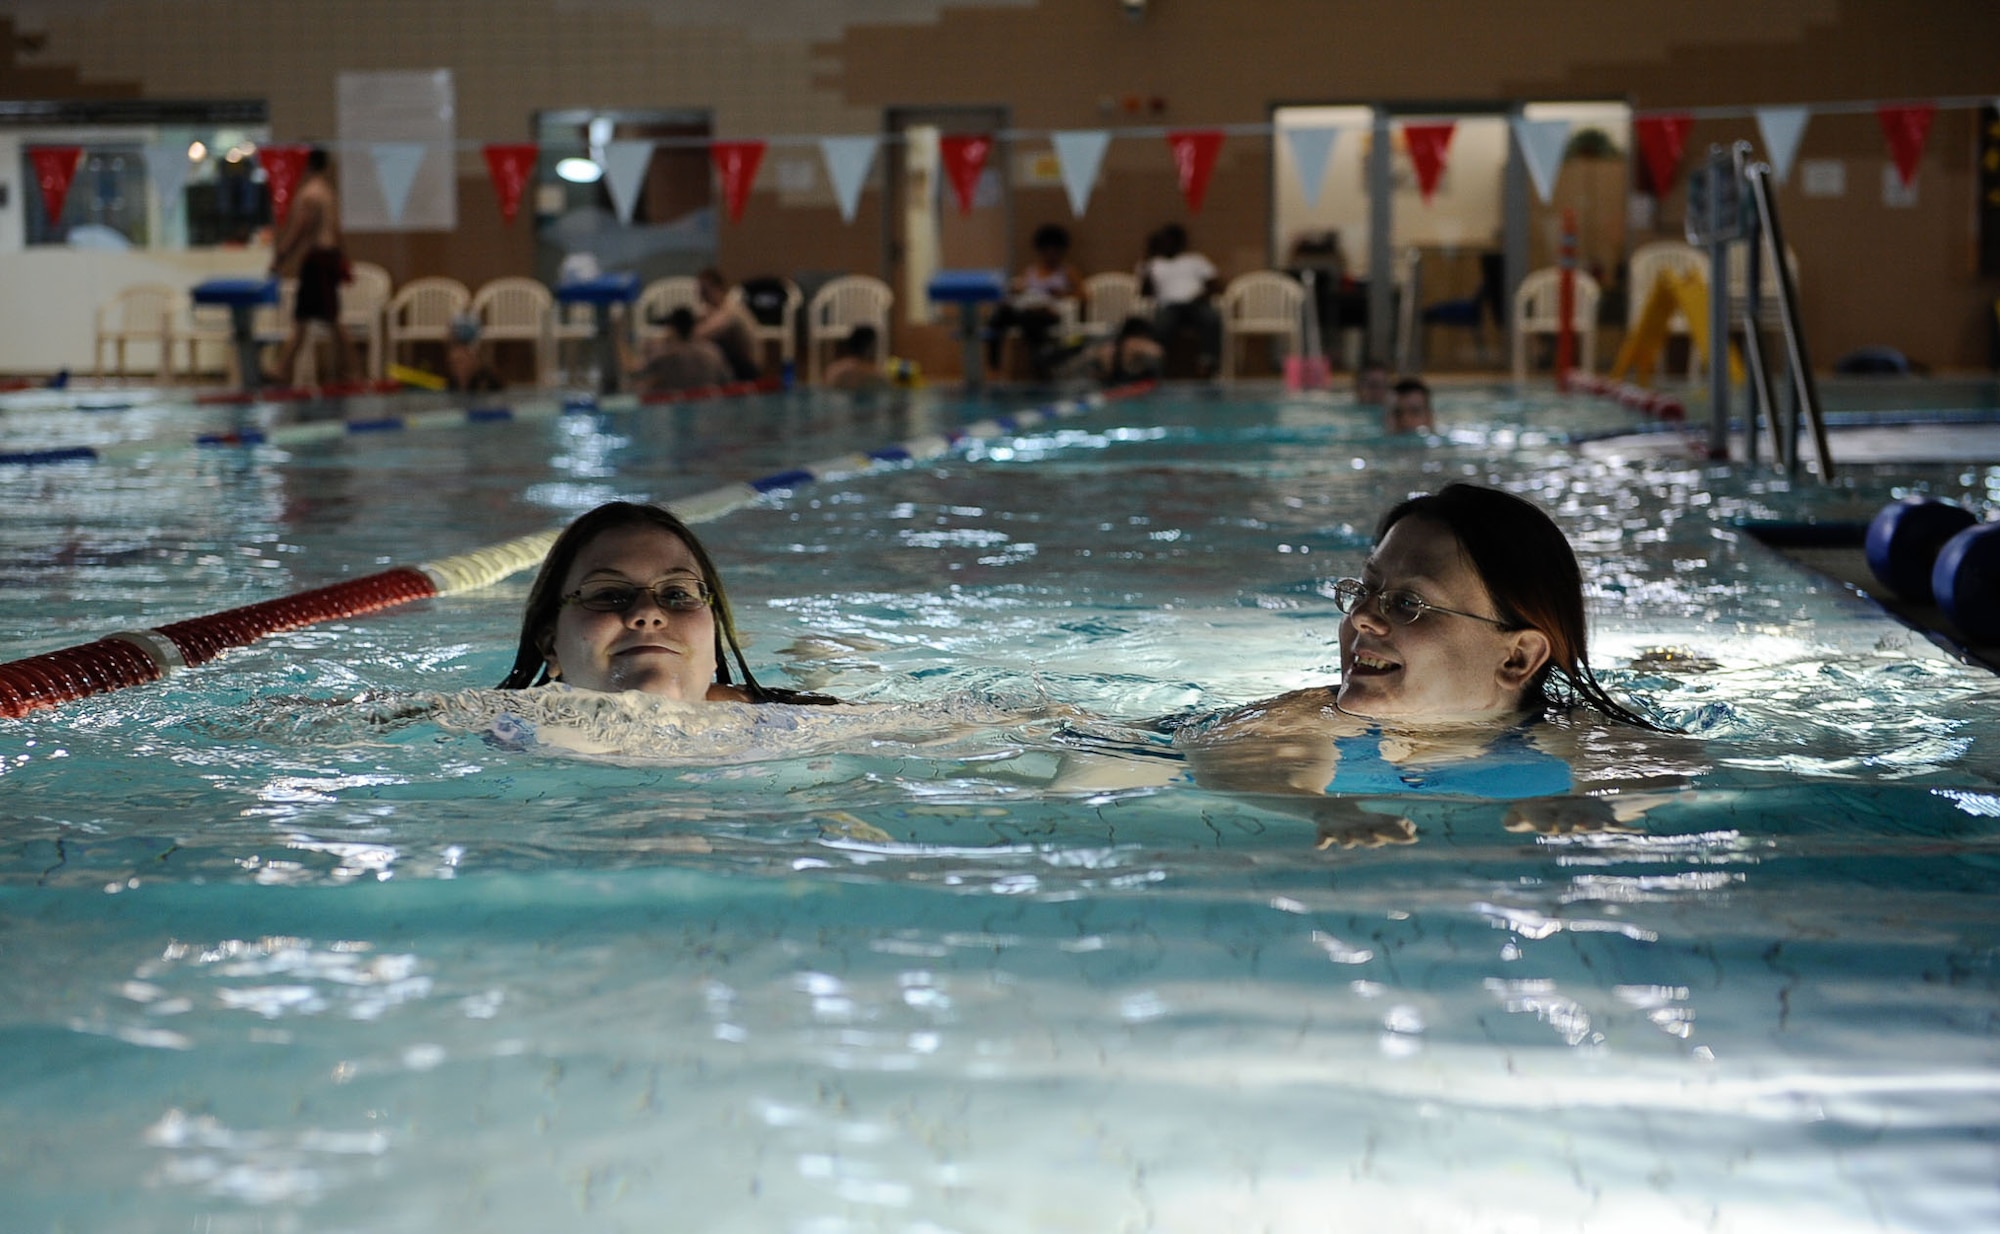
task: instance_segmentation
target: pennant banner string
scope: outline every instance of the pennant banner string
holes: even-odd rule
[[[1697,120],[1754,119],[1759,111],[1772,107],[1798,107],[1814,115],[1849,114],[1876,115],[1882,107],[1928,103],[1942,110],[1972,110],[1996,104],[1992,95],[1872,100],[1846,100],[1805,103],[1640,108],[1632,111],[1633,118],[1667,115],[1686,115]],[[1506,112],[1462,113],[1434,112],[1430,113],[1394,113],[1384,117],[1393,122],[1437,120],[1508,119]],[[1285,130],[1266,122],[1199,126],[1232,137],[1269,137]],[[648,139],[654,147],[704,149],[712,145],[738,139],[718,137],[660,137]],[[1131,126],[1105,130],[1112,138],[1162,139],[1179,126]],[[1005,142],[1048,141],[1058,129],[1007,129],[994,131],[991,136]],[[825,134],[785,134],[756,139],[774,147],[818,147]],[[556,153],[587,152],[588,143],[580,139],[573,142],[544,142],[544,148]],[[316,143],[332,151],[363,151],[372,143],[329,140]],[[450,144],[457,150],[480,152],[491,142],[480,139],[460,139]],[[902,134],[882,134],[875,137],[880,144],[893,145],[906,141]],[[1366,129],[1366,124],[1333,126]]]

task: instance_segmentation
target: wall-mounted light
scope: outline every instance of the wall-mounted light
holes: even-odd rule
[[[1148,6],[1148,0],[1119,0],[1121,9],[1128,19],[1135,22],[1143,20],[1146,14]]]
[[[559,160],[554,171],[562,179],[573,183],[586,184],[597,182],[604,173],[601,165],[589,158],[570,157]]]
[[[208,151],[206,146],[200,140],[192,141],[187,150],[187,156],[190,162],[201,162],[207,157]]]

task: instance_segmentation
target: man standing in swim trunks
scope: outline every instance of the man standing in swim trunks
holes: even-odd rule
[[[329,326],[335,346],[331,377],[335,383],[343,378],[349,344],[340,320],[339,288],[346,275],[337,195],[328,174],[329,157],[323,148],[314,147],[307,156],[304,178],[297,188],[282,232],[274,250],[272,273],[297,278],[293,329],[280,354],[275,380],[282,385],[291,383],[295,353],[316,322]]]

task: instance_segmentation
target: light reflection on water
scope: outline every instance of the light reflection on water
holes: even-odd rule
[[[1557,416],[1518,404],[1447,403],[1439,441],[1385,444],[1345,408],[1163,400],[1120,407],[986,452],[778,496],[707,527],[762,675],[881,707],[867,726],[781,736],[747,721],[677,748],[581,758],[391,715],[399,698],[491,686],[508,663],[526,581],[271,639],[153,688],[88,700],[0,730],[0,968],[17,996],[1,1006],[0,1186],[33,1228],[450,1228],[618,1228],[694,1211],[717,1229],[1322,1229],[1329,1200],[1389,1228],[1964,1229],[2000,1223],[1990,1182],[2000,841],[1992,682],[1744,537],[1738,518],[1867,517],[1888,481],[1861,473],[1830,494],[1665,459],[1618,466],[1568,455]],[[1298,803],[1179,785],[1052,792],[1077,728],[1132,740],[1136,726],[1333,678],[1336,617],[1323,580],[1350,572],[1386,499],[1459,477],[1509,484],[1556,510],[1592,577],[1593,654],[1613,688],[1689,732],[1678,739],[1579,725],[1581,784],[1649,784],[1662,797],[1635,834],[1510,833],[1501,802],[1408,799],[1412,846],[1324,852]],[[10,505],[0,641],[23,654],[530,531],[610,493],[684,492],[930,422],[945,413],[781,407],[734,445],[696,417],[569,422],[404,443],[78,475],[40,516]],[[1896,479],[1899,485],[1984,494],[1977,468]]]

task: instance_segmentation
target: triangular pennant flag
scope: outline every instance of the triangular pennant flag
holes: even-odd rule
[[[1225,135],[1221,130],[1178,130],[1169,132],[1166,137],[1175,161],[1179,186],[1192,214],[1200,212],[1211,175]]]
[[[148,176],[154,189],[159,206],[163,211],[172,209],[182,204],[182,194],[188,178],[190,161],[186,144],[163,142],[149,144],[145,149]]]
[[[1796,156],[1809,115],[1808,109],[1801,107],[1767,107],[1756,109],[1755,113],[1761,137],[1775,177],[1781,184],[1785,181]]]
[[[28,152],[41,194],[45,216],[51,224],[60,219],[67,194],[82,158],[83,151],[81,146],[43,147],[30,147]]]
[[[1404,124],[1402,128],[1405,142],[1413,164],[1420,194],[1424,202],[1428,204],[1432,198],[1446,162],[1446,152],[1455,128],[1455,121],[1426,124]]]
[[[873,160],[879,139],[873,136],[821,137],[820,144],[830,183],[834,189],[843,221],[851,224],[855,216],[861,191]]]
[[[984,134],[949,134],[940,138],[940,150],[947,174],[956,195],[961,215],[970,213],[977,185],[992,149],[992,137]]]
[[[1058,161],[1062,179],[1073,215],[1080,218],[1084,214],[1111,135],[1103,130],[1051,132],[1051,139]]]
[[[1339,129],[1330,127],[1299,127],[1286,129],[1290,151],[1296,167],[1304,203],[1309,209],[1317,206],[1334,142],[1339,134]]]
[[[1571,122],[1563,119],[1531,120],[1523,116],[1514,116],[1511,121],[1516,144],[1540,201],[1547,204],[1551,199],[1564,157]]]
[[[722,180],[727,218],[733,224],[740,221],[751,188],[766,148],[766,142],[759,140],[712,142],[710,148],[711,160]]]
[[[1692,116],[1684,114],[1663,114],[1637,117],[1633,120],[1635,136],[1641,152],[1643,165],[1648,177],[1646,188],[1655,198],[1664,198],[1672,189],[1693,121]]]
[[[1915,178],[1929,129],[1937,109],[1934,103],[1925,102],[1905,105],[1885,105],[1878,107],[1878,118],[1903,186],[1907,188]]]
[[[310,148],[302,145],[267,145],[259,146],[257,157],[266,174],[268,192],[272,209],[273,222],[281,226],[287,217],[294,189],[303,172]]]
[[[423,161],[426,150],[424,143],[408,142],[379,142],[370,144],[369,150],[375,169],[387,216],[392,225],[400,225],[416,175]]]
[[[631,221],[645,174],[652,158],[654,144],[649,140],[623,140],[607,143],[604,154],[604,179],[611,196],[618,219],[626,224]]]
[[[484,155],[495,190],[504,223],[510,224],[515,219],[524,189],[538,157],[538,146],[532,143],[489,144],[484,147]]]

